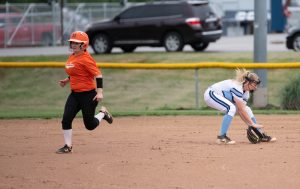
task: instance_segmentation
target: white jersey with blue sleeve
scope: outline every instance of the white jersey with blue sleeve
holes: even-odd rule
[[[243,100],[246,102],[248,102],[249,98],[250,98],[250,94],[249,91],[245,91],[247,92],[244,92],[243,96]]]
[[[219,82],[214,84],[210,87],[212,91],[213,91],[218,94],[223,96],[230,101],[234,103],[234,101],[233,97],[235,97],[245,101],[249,99],[249,93],[244,93],[242,83],[240,83],[234,80],[230,79],[228,80],[221,81]]]

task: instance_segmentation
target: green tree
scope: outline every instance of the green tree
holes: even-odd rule
[[[299,76],[296,78],[291,80],[289,84],[284,88],[282,96],[282,106],[284,109],[291,110],[300,110],[300,76]]]

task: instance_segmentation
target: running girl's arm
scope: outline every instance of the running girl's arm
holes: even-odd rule
[[[63,87],[70,81],[70,77],[68,77],[64,79],[59,81],[59,85],[62,87]]]
[[[103,98],[103,80],[102,75],[98,75],[95,77],[96,81],[97,90],[96,88],[97,92],[97,94],[94,98],[93,100],[101,101]]]

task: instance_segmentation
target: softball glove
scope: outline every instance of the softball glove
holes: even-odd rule
[[[261,142],[262,140],[262,138],[264,138],[263,134],[256,128],[252,126],[249,126],[247,130],[247,137],[249,141],[253,144],[256,144]]]

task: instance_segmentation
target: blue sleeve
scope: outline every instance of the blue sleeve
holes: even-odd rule
[[[233,97],[234,96],[230,93],[232,92],[226,91],[222,91],[224,97],[228,100],[232,102],[234,102]]]

